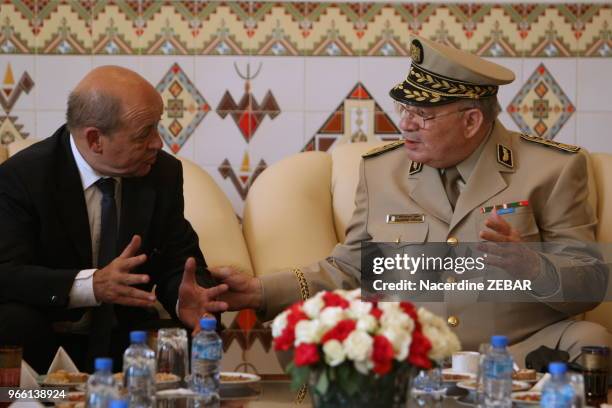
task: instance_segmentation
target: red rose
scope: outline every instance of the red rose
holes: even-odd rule
[[[393,347],[390,341],[384,336],[379,335],[374,337],[372,357],[374,364],[373,371],[379,375],[383,375],[391,370],[394,353]]]
[[[296,366],[301,366],[313,364],[317,363],[319,360],[319,356],[318,349],[316,344],[311,344],[302,343],[298,346],[297,346],[294,352],[294,362]]]
[[[287,316],[287,326],[293,330],[298,322],[302,320],[306,320],[309,318],[302,309],[301,306],[301,301],[300,304],[296,304],[290,307],[289,312]]]
[[[382,311],[374,304],[370,312],[370,314],[376,318],[376,320],[380,320],[380,319],[382,315]]]
[[[405,313],[411,317],[413,321],[417,322],[418,318],[416,309],[413,304],[412,304],[408,302],[400,302],[400,307],[404,312]]]
[[[325,307],[340,307],[343,309],[345,309],[349,307],[349,302],[341,296],[337,294],[330,292],[326,292],[323,296],[323,300],[325,304]]]
[[[412,340],[411,344],[408,358],[408,362],[413,365],[422,368],[427,369],[431,368],[432,364],[428,356],[428,352],[429,352],[432,346],[430,340],[420,331],[415,330],[412,334]]]
[[[295,339],[295,332],[293,328],[286,326],[279,337],[274,338],[274,346],[275,350],[280,350],[285,351],[289,350],[293,346]]]
[[[346,319],[338,322],[333,328],[329,330],[322,336],[321,343],[324,343],[328,341],[333,339],[337,340],[341,342],[347,338],[351,332],[355,329],[356,325],[356,321]]]

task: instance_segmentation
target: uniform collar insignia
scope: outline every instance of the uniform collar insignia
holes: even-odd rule
[[[409,175],[417,174],[418,173],[422,170],[423,164],[418,162],[412,161],[410,165]]]
[[[513,154],[511,149],[501,144],[497,144],[497,161],[505,166],[509,168],[514,168],[513,159]]]

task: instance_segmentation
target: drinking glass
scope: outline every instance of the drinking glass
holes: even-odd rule
[[[188,358],[189,360],[188,349],[188,342],[186,330],[179,328],[166,328],[158,330],[157,345],[157,351],[156,355],[157,361],[157,373],[169,373],[177,375],[182,382],[189,372]]]

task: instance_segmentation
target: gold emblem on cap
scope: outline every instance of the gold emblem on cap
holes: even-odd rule
[[[547,146],[556,148],[567,152],[574,153],[578,152],[581,148],[581,147],[563,143],[557,142],[550,140],[525,134],[521,134],[521,138],[528,141],[538,143]]]
[[[412,161],[410,165],[409,174],[410,175],[412,175],[420,172],[421,171],[423,166],[422,163]]]
[[[497,161],[502,164],[506,166],[506,167],[513,168],[513,161],[512,150],[509,148],[501,144],[497,144]]]
[[[423,47],[419,40],[415,39],[414,39],[411,44],[410,51],[410,56],[413,62],[417,64],[421,64],[423,61]]]

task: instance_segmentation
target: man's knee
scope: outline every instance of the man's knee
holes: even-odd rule
[[[585,321],[577,321],[571,325],[563,335],[560,342],[560,348],[569,352],[570,356],[570,360],[578,356],[583,346],[593,346],[598,345],[612,347],[612,336],[605,327],[593,322]]]

